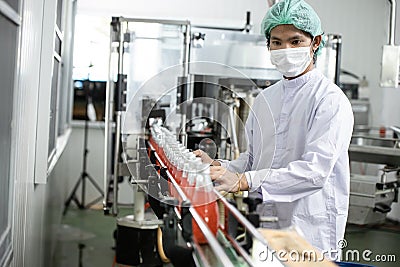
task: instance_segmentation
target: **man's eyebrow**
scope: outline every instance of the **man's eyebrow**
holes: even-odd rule
[[[297,34],[289,38],[287,39],[289,40],[293,40],[297,39],[304,38],[304,36],[300,34]]]
[[[304,38],[304,36],[300,34],[295,34],[295,35],[290,37],[287,39],[285,40],[289,41],[298,39],[303,38]],[[272,37],[269,39],[273,40],[277,40],[279,41],[283,40],[275,36],[271,36]]]

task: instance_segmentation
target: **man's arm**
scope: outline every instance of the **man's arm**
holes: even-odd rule
[[[261,186],[264,200],[272,199],[278,202],[291,202],[319,191],[324,185],[334,166],[337,161],[340,154],[347,150],[350,142],[353,126],[353,115],[350,103],[338,94],[331,94],[321,101],[316,111],[310,130],[307,135],[307,142],[304,153],[300,159],[289,163],[286,168],[274,169],[266,169],[255,171],[250,171],[246,173],[247,179],[251,190],[255,190]]]

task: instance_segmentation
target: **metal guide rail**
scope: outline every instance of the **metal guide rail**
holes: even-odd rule
[[[191,203],[188,197],[169,170],[155,149],[150,142],[146,142],[147,151],[149,155],[151,166],[154,169],[153,174],[157,173],[157,177],[160,191],[158,192],[160,198],[150,196],[158,193],[152,189],[150,183],[154,185],[154,181],[149,181],[149,202],[152,208],[155,212],[160,214],[161,207],[170,206],[169,212],[163,215],[164,217],[163,236],[174,237],[177,239],[177,233],[170,233],[179,229],[182,233],[185,245],[187,249],[193,249],[193,257],[195,265],[204,266],[258,266],[260,263],[255,260],[250,253],[254,239],[261,244],[268,248],[267,242],[262,235],[244,215],[224,196],[214,189],[213,191],[219,204],[219,208],[224,210],[224,215],[226,220],[233,223],[222,225],[219,222],[218,231],[216,235],[212,232],[207,224]],[[192,237],[191,220],[197,224],[207,241],[207,244],[199,244]],[[269,253],[275,258],[271,260],[274,266],[284,266],[273,253]],[[179,199],[171,197],[170,190],[175,190],[175,196]],[[236,240],[240,234],[245,239],[242,241]],[[178,245],[178,241],[171,245]],[[178,225],[170,225],[174,223]]]

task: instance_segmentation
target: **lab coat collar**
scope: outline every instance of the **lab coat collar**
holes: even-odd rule
[[[298,89],[300,88],[316,75],[317,75],[318,72],[316,68],[315,68],[310,71],[296,78],[291,80],[283,79],[283,85],[284,89],[289,90],[294,89]]]

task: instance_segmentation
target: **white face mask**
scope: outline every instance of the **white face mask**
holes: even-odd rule
[[[309,65],[312,59],[309,46],[306,47],[292,48],[273,50],[270,51],[270,57],[272,64],[276,66],[279,72],[280,72],[286,77],[295,77],[299,75],[304,72]]]

